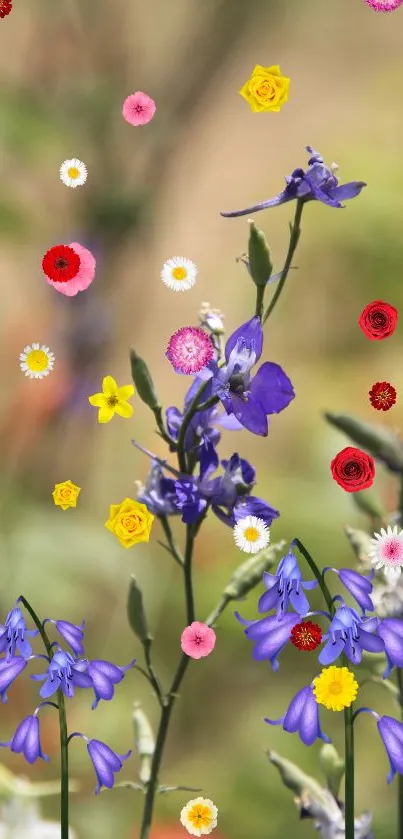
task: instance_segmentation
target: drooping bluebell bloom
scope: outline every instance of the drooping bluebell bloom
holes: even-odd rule
[[[15,679],[20,675],[27,665],[27,662],[25,658],[21,656],[15,656],[15,657],[0,659],[0,696],[2,703],[7,703],[7,691]]]
[[[345,587],[356,601],[363,611],[374,611],[374,605],[370,596],[374,588],[371,582],[376,571],[372,571],[368,577],[348,568],[338,569],[332,567],[328,567],[323,570],[323,574],[330,570],[337,574],[340,580]]]
[[[95,794],[98,795],[102,786],[112,789],[115,781],[114,774],[122,769],[123,763],[131,754],[133,750],[129,750],[125,755],[119,755],[103,742],[95,739],[90,739],[78,732],[74,732],[70,738],[79,737],[85,740],[87,745],[87,750],[93,765],[96,774],[97,782]]]
[[[44,627],[48,623],[52,623],[60,634],[71,648],[77,657],[84,654],[84,648],[82,642],[84,635],[85,620],[80,625],[76,625],[68,621],[60,620],[54,620],[47,618],[43,623]]]
[[[378,718],[377,724],[379,733],[385,747],[390,764],[390,771],[387,777],[387,782],[391,783],[396,772],[403,775],[403,724],[390,716],[383,716]]]
[[[377,632],[384,644],[387,661],[387,667],[382,677],[387,679],[393,667],[403,667],[403,620],[395,618],[384,618],[379,624]]]
[[[332,169],[326,166],[321,155],[310,146],[305,147],[310,155],[306,172],[301,168],[295,169],[291,176],[286,177],[286,188],[274,198],[241,210],[221,213],[223,217],[235,217],[247,215],[294,200],[299,199],[305,202],[312,200],[317,200],[331,207],[342,208],[342,201],[349,200],[359,195],[362,189],[367,184],[359,181],[355,181],[340,185]]]
[[[136,660],[133,660],[128,666],[119,666],[104,660],[90,660],[88,666],[86,673],[91,679],[95,694],[95,700],[92,705],[92,709],[96,708],[100,700],[111,700],[114,695],[114,686],[123,680],[125,672],[135,666]]]
[[[47,699],[55,694],[60,687],[66,697],[70,698],[74,695],[75,687],[88,688],[93,688],[93,683],[91,678],[88,674],[88,659],[77,660],[69,653],[63,650],[59,647],[49,662],[46,674],[31,675],[31,679],[38,681],[45,681],[40,691],[40,695],[43,699]],[[46,658],[43,656],[35,656],[38,658]]]
[[[38,708],[33,715],[27,716],[18,726],[12,738],[9,742],[0,742],[0,746],[9,747],[15,753],[22,753],[27,761],[31,764],[35,762],[39,757],[45,761],[49,761],[49,757],[42,752],[40,741],[39,721],[37,716]]]
[[[354,608],[343,605],[337,609],[329,627],[329,631],[323,636],[326,643],[319,656],[319,662],[323,665],[331,664],[344,652],[351,662],[356,665],[361,662],[363,650],[376,653],[384,652],[384,644],[381,638],[374,634],[380,621],[376,618],[362,619]]]
[[[260,613],[267,612],[275,608],[278,618],[287,611],[290,603],[300,617],[306,616],[310,608],[308,600],[303,589],[312,590],[318,585],[316,580],[308,581],[302,580],[302,573],[299,567],[297,558],[290,550],[281,560],[274,575],[264,571],[263,581],[268,591],[261,596],[258,603],[258,609]]]
[[[266,362],[262,364],[253,378],[251,377],[252,369],[261,356],[263,347],[263,331],[260,318],[255,316],[236,330],[227,341],[225,349],[225,364],[219,367],[216,361],[211,361],[199,375],[208,382],[204,395],[206,399],[213,395],[218,396],[228,415],[233,415],[241,426],[260,436],[268,436],[268,415],[278,413],[285,409],[295,397],[294,389],[290,380],[279,365],[271,362]]]
[[[25,621],[22,611],[18,607],[14,607],[8,614],[4,625],[0,625],[0,654],[7,650],[7,658],[11,658],[15,656],[16,650],[25,658],[29,658],[32,654],[32,647],[25,638],[38,636],[38,630],[28,630]]]
[[[247,638],[256,642],[253,652],[253,658],[258,661],[269,660],[273,671],[278,671],[279,667],[278,657],[282,650],[286,645],[290,638],[292,629],[300,620],[299,615],[292,613],[288,613],[279,618],[275,615],[270,616],[260,620],[251,621],[242,618],[237,611],[235,616],[239,622],[247,626],[244,631]]]
[[[331,742],[329,737],[322,732],[319,717],[319,706],[315,699],[311,686],[306,686],[300,690],[292,700],[285,715],[276,720],[265,718],[265,722],[274,725],[282,725],[285,732],[292,733],[297,733],[302,741],[306,746],[310,746],[319,738],[327,743]]]
[[[144,503],[152,514],[157,516],[160,515],[166,516],[177,515],[181,512],[177,502],[177,498],[175,488],[175,480],[164,475],[161,464],[154,460],[152,464],[150,472],[147,478],[145,486],[138,492],[137,499],[139,502]]]

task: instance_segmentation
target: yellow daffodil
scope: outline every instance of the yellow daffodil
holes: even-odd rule
[[[116,412],[120,417],[129,418],[133,415],[133,407],[126,401],[134,395],[134,389],[133,385],[128,385],[119,387],[113,377],[107,375],[103,380],[102,387],[104,392],[95,394],[89,397],[89,402],[91,405],[99,408],[98,419],[98,423],[105,423],[110,421]]]
[[[242,97],[248,102],[253,112],[270,111],[278,112],[283,104],[288,100],[288,96],[290,83],[290,79],[283,76],[279,66],[264,67],[260,65],[256,65],[251,76],[243,86],[239,92]]]
[[[317,703],[321,704],[329,710],[340,711],[347,707],[349,707],[356,698],[359,687],[354,675],[347,667],[338,667],[334,665],[323,669],[319,676],[314,679],[313,684],[314,684],[313,691]]]
[[[67,480],[56,485],[52,494],[55,506],[59,506],[64,510],[65,510],[71,507],[76,507],[77,503],[77,499],[80,492],[81,488],[74,484],[73,484],[71,480]]]
[[[119,504],[110,505],[110,517],[104,526],[113,533],[119,540],[123,547],[129,548],[137,543],[149,541],[151,528],[155,516],[150,513],[146,505],[129,498],[127,498]]]

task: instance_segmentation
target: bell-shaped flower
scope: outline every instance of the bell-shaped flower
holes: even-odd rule
[[[0,660],[0,698],[3,703],[7,703],[7,691],[16,678],[20,675],[27,665],[27,662],[25,658],[21,656],[16,656]]]
[[[87,688],[92,688],[93,684],[92,680],[87,671],[89,662],[86,659],[80,660],[75,659],[71,654],[59,648],[49,662],[46,674],[31,675],[31,679],[38,681],[45,681],[40,691],[40,695],[43,699],[47,699],[55,694],[60,687],[65,696],[69,698],[73,696],[76,687]],[[35,656],[38,658],[44,658],[44,656]]]
[[[82,643],[84,635],[85,620],[80,625],[76,625],[68,621],[60,620],[45,619],[43,623],[44,627],[48,623],[52,623],[56,628],[58,632],[63,638],[73,651],[76,656],[84,655],[84,648]]]
[[[38,630],[28,630],[25,621],[22,611],[17,606],[8,613],[4,626],[0,624],[0,653],[7,651],[7,658],[11,658],[15,656],[16,651],[25,658],[29,658],[32,654],[32,650],[31,646],[27,640],[27,637],[34,637],[38,634]]]
[[[285,715],[277,720],[272,720],[265,717],[265,722],[274,725],[282,725],[285,732],[292,733],[297,733],[302,741],[307,746],[312,745],[317,738],[321,739],[328,744],[330,741],[329,737],[322,732],[319,717],[319,706],[315,699],[311,686],[306,686],[300,690],[292,700]]]
[[[329,627],[329,631],[323,636],[326,643],[319,656],[319,662],[323,665],[328,665],[332,663],[344,652],[351,662],[356,665],[360,663],[363,650],[375,653],[384,652],[384,644],[382,639],[375,634],[379,622],[377,618],[364,619],[354,609],[344,605],[337,609]]]
[[[387,661],[387,667],[382,677],[387,679],[393,667],[403,667],[403,620],[396,618],[387,618],[380,621],[377,632],[384,644]]]
[[[91,740],[84,735],[78,732],[74,732],[69,738],[79,737],[85,740],[87,745],[87,750],[93,765],[96,774],[97,782],[95,794],[99,794],[101,787],[105,787],[109,789],[113,788],[115,781],[114,774],[122,769],[123,763],[131,754],[133,750],[129,750],[125,755],[120,755],[115,752],[107,745],[101,741],[94,739]]]
[[[258,609],[261,614],[275,608],[279,617],[287,611],[290,604],[297,613],[302,617],[306,615],[311,608],[303,589],[312,590],[318,585],[317,581],[304,581],[296,558],[293,552],[289,551],[281,560],[275,574],[264,572],[263,581],[268,590],[259,598]]]
[[[37,716],[38,708],[35,713],[26,717],[18,726],[12,738],[9,742],[1,742],[0,746],[9,747],[14,753],[22,753],[27,761],[31,764],[35,762],[39,757],[48,762],[49,758],[42,751],[40,740],[39,720]]]
[[[377,722],[378,730],[386,750],[390,765],[390,771],[387,778],[388,783],[391,783],[396,772],[403,776],[403,724],[390,716],[381,716]]]
[[[255,646],[253,652],[253,658],[258,661],[269,660],[273,671],[276,672],[279,668],[278,656],[290,639],[291,635],[291,631],[295,625],[300,619],[298,615],[294,613],[288,613],[284,615],[279,619],[276,614],[257,621],[250,621],[242,618],[236,611],[235,616],[239,622],[247,626],[244,631],[247,638],[255,642]]]
[[[136,659],[126,666],[119,666],[104,660],[90,660],[86,673],[92,681],[92,685],[95,693],[95,700],[91,708],[95,709],[101,699],[106,700],[111,700],[114,695],[114,686],[123,680],[125,672],[130,669],[135,665]]]

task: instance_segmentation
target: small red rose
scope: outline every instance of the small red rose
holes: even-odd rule
[[[382,382],[378,382],[373,385],[369,395],[370,401],[373,407],[377,410],[387,411],[395,404],[397,395],[395,388],[388,382],[384,381]]]
[[[377,300],[367,305],[361,314],[359,320],[359,326],[369,340],[382,340],[392,335],[396,329],[398,318],[398,310],[386,302]]]
[[[373,458],[358,448],[350,447],[346,447],[335,456],[331,463],[331,471],[334,479],[346,492],[357,492],[367,489],[372,486],[375,475],[375,466]]]

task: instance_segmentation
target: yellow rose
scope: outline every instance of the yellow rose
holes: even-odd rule
[[[77,499],[80,492],[81,488],[73,484],[71,480],[66,481],[58,484],[56,484],[52,494],[55,506],[59,506],[64,510],[65,510],[71,507],[76,507],[77,503]]]
[[[140,542],[148,542],[150,537],[150,531],[154,517],[145,505],[127,497],[122,503],[114,505],[110,505],[110,519],[104,524],[110,531],[116,535],[123,547],[128,548]]]
[[[246,100],[250,105],[253,112],[265,111],[279,111],[281,107],[288,99],[290,79],[282,76],[280,66],[276,65],[269,67],[264,67],[260,65],[256,65],[251,77],[244,85],[239,92]]]

